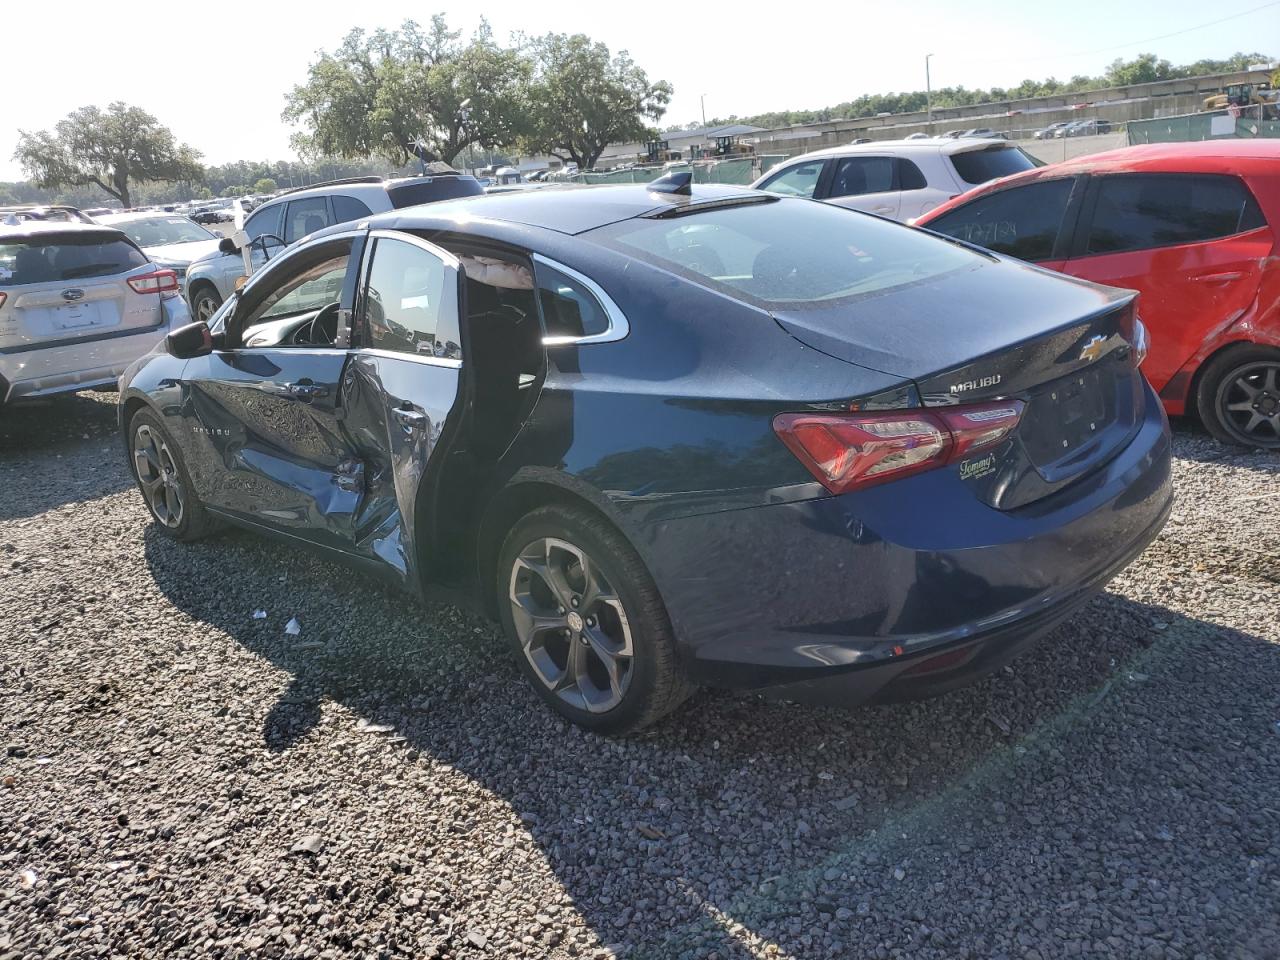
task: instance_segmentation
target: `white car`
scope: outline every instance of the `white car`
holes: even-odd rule
[[[767,171],[752,187],[786,196],[801,196],[825,201],[901,221],[909,221],[981,183],[1041,165],[1015,145],[1000,139],[967,139],[931,138],[908,140],[884,140],[825,149],[789,159]]]
[[[176,273],[151,262],[138,246],[118,230],[91,223],[21,220],[12,215],[0,224],[0,406],[15,400],[114,385],[129,364],[152,349],[170,331],[190,322],[190,312],[179,293]]]
[[[194,261],[217,251],[221,237],[182,215],[176,213],[136,213],[95,216],[98,222],[121,230],[146,253],[153,263],[173,270],[177,276],[180,290],[185,296],[185,280],[188,267]]]

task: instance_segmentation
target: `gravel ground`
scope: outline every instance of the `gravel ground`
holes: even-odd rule
[[[1188,428],[1177,435],[1178,507],[1162,538],[1096,602],[996,678],[936,701],[843,712],[764,702],[750,696],[705,695],[645,737],[617,742],[582,733],[553,718],[525,688],[492,627],[452,608],[424,608],[337,568],[239,532],[191,546],[172,544],[151,530],[115,437],[113,397],[90,394],[4,414],[0,448],[0,957],[678,957],[1163,958],[1280,956],[1280,482],[1280,457],[1227,450]]]

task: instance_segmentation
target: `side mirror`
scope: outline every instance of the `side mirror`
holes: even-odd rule
[[[232,254],[238,253],[240,249],[236,244],[233,238],[229,237],[223,237],[220,241],[218,247],[219,251],[223,253]]]
[[[165,349],[172,356],[179,359],[189,359],[210,354],[214,346],[214,338],[206,322],[198,321],[183,326],[169,333],[165,339]]]

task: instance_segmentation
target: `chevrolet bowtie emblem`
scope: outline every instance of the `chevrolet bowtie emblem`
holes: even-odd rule
[[[1097,360],[1102,356],[1107,338],[1101,335],[1095,335],[1088,340],[1082,348],[1079,356],[1080,360],[1092,362]]]

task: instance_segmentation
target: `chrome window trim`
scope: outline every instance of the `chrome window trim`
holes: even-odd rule
[[[609,327],[601,333],[582,336],[543,336],[543,346],[573,345],[612,342],[623,340],[629,333],[629,323],[625,315],[613,300],[594,280],[569,266],[534,252],[530,257],[534,262],[563,273],[581,284],[597,299],[608,319]],[[535,288],[537,283],[535,276]]]
[[[370,239],[381,238],[399,240],[407,243],[435,256],[447,266],[459,272],[462,268],[460,260],[450,252],[414,234],[384,227],[366,231]]]
[[[371,347],[362,347],[351,350],[352,354],[356,356],[366,356],[394,360],[402,360],[425,365],[460,370],[464,364],[461,360],[443,357],[426,356]]]
[[[277,268],[277,264],[286,263],[302,253],[316,246],[342,239],[354,239],[365,234],[363,230],[350,230],[314,238],[304,237],[287,246],[285,250],[274,259],[269,260],[250,277],[239,291],[234,291],[235,294],[242,295],[263,276]]]

